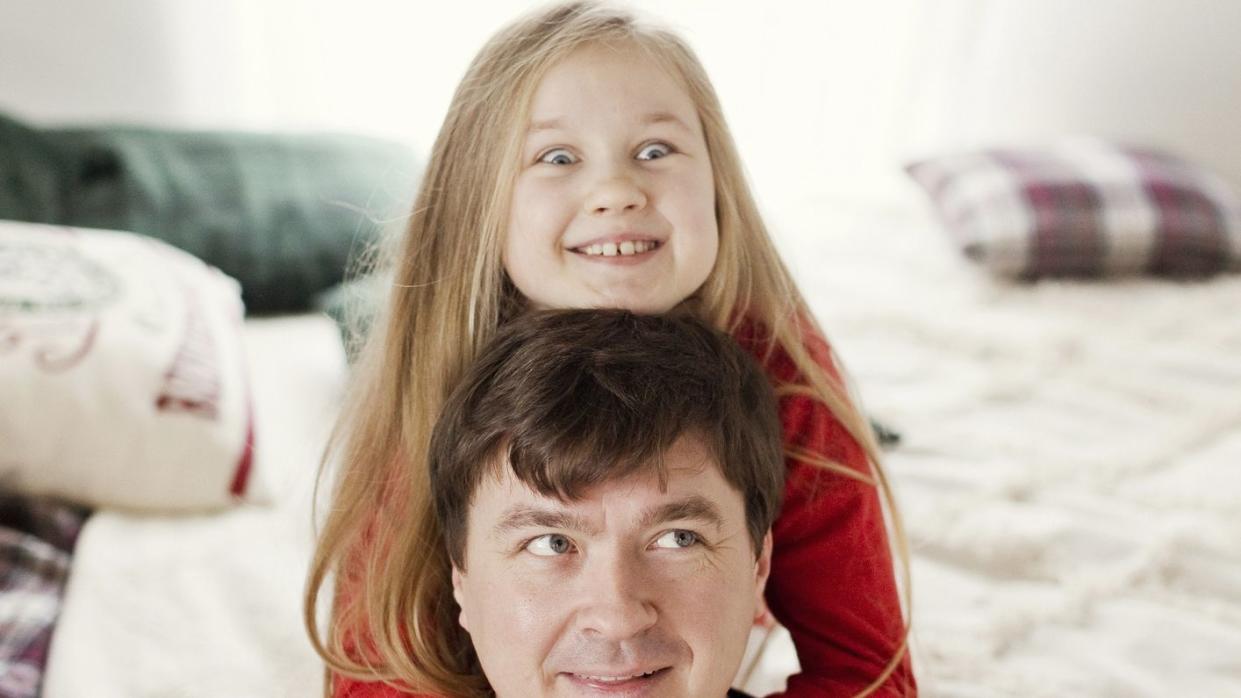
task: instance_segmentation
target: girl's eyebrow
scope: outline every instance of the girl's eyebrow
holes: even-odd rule
[[[646,114],[639,122],[644,126],[662,123],[668,123],[687,131],[692,131],[684,121],[671,112],[661,111]],[[554,118],[532,121],[528,134],[550,130],[562,130],[564,126],[561,120]]]

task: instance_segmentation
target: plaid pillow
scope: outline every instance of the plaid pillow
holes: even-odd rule
[[[0,698],[34,698],[38,696],[48,656],[52,632],[61,607],[74,544],[88,512],[80,507],[44,499],[16,497],[0,490],[0,595],[5,601],[0,607]]]
[[[1147,149],[1122,147],[1092,140],[1067,142],[1045,150],[991,150],[932,158],[907,165],[906,171],[928,192],[941,218],[965,254],[1000,275],[1028,279],[1046,276],[1095,276],[1148,273],[1176,276],[1204,275],[1241,267],[1241,202],[1225,181],[1174,156]]]

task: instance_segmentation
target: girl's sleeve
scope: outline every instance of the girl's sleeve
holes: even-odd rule
[[[802,671],[790,677],[783,695],[789,698],[853,696],[876,679],[899,649],[904,626],[878,488],[795,459],[789,459],[784,503],[773,529],[773,559],[765,597],[774,617],[790,631]],[[870,473],[863,449],[823,404],[798,395],[783,398],[780,408],[785,444],[817,454],[865,474]],[[875,696],[911,696],[917,693],[908,653]]]

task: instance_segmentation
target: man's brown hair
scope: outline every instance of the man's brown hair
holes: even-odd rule
[[[541,494],[571,501],[591,486],[651,468],[665,484],[668,478],[661,457],[681,435],[697,437],[712,455],[726,481],[743,496],[748,529],[756,556],[778,511],[784,479],[781,431],[772,387],[754,360],[726,335],[687,313],[643,317],[623,310],[535,311],[504,326],[446,402],[432,435],[429,459],[434,508],[453,564],[463,570],[469,504],[483,476],[509,466],[519,480]]]

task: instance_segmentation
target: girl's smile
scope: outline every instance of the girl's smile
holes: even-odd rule
[[[622,265],[641,264],[651,259],[660,249],[664,243],[657,238],[636,233],[624,233],[616,236],[607,236],[570,248],[570,251],[586,258],[589,262]]]
[[[710,158],[694,104],[680,83],[634,47],[593,43],[575,52],[548,71],[535,93],[511,206],[510,223],[504,249],[504,265],[515,286],[538,307],[619,307],[646,313],[663,312],[696,292],[715,265],[718,244],[713,177]]]

